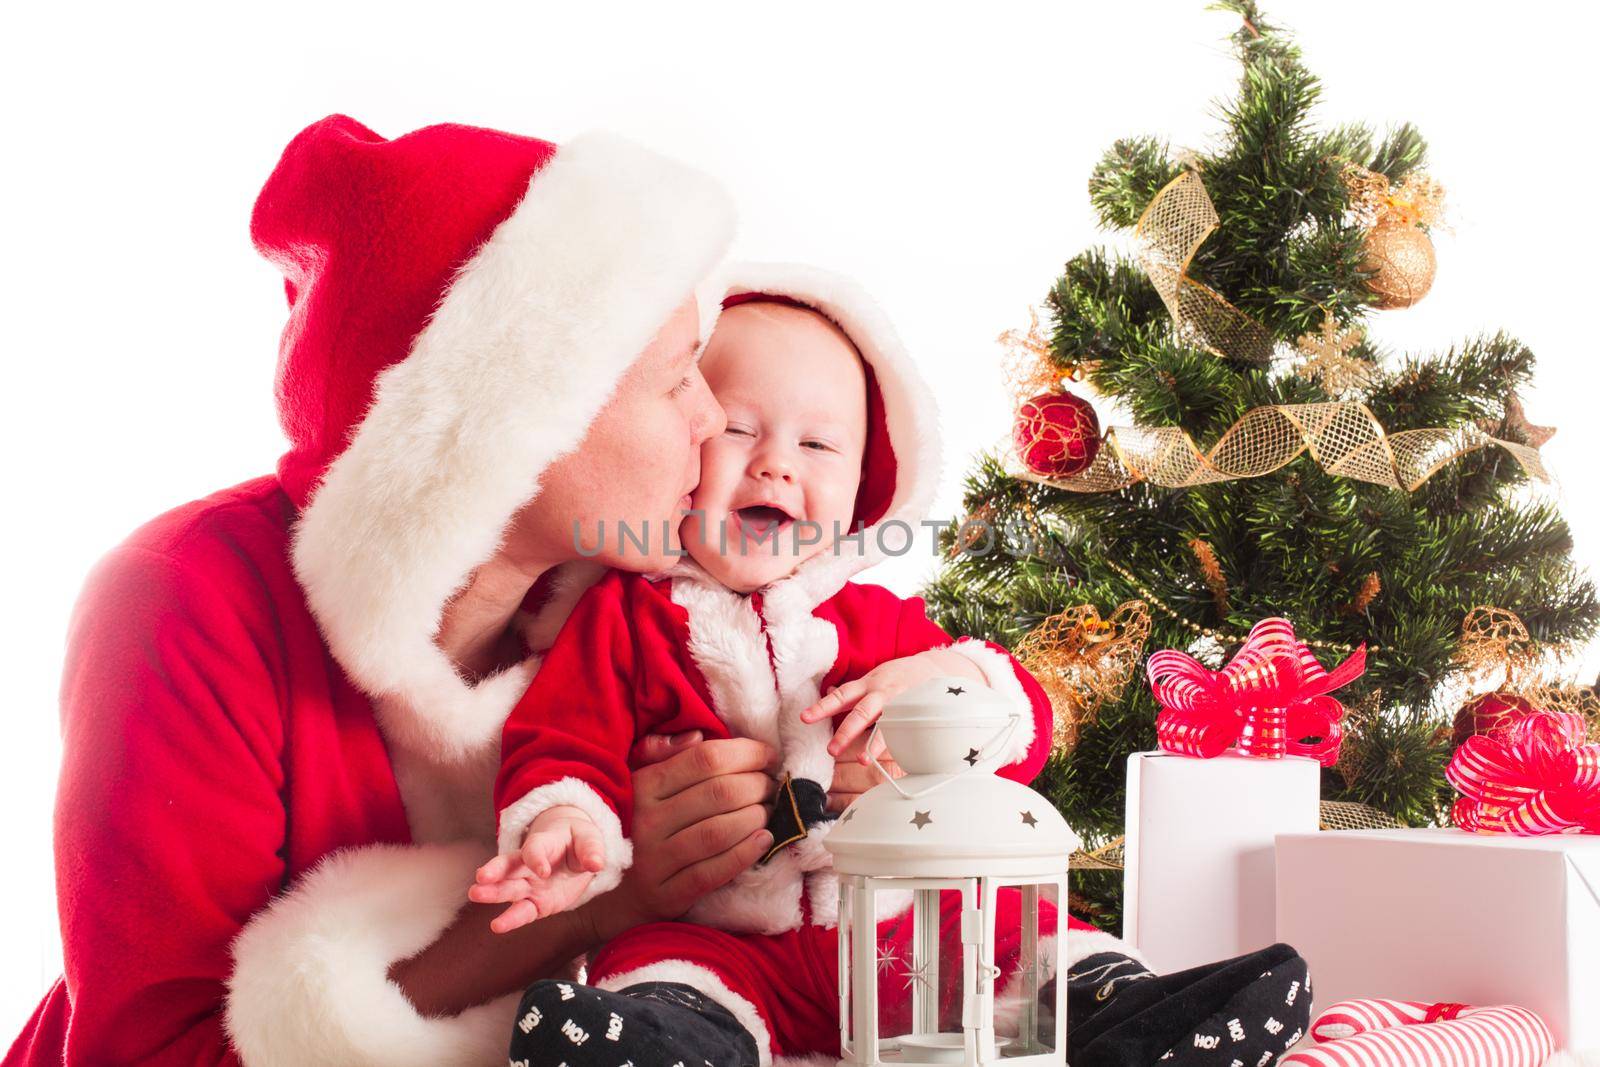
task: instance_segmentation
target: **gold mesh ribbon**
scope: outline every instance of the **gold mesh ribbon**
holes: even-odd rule
[[[1105,845],[1093,850],[1077,849],[1069,855],[1069,870],[1099,870],[1120,871],[1124,869],[1125,837],[1119,837]]]
[[[1355,802],[1325,800],[1320,803],[1319,828],[1325,831],[1382,829],[1398,828],[1401,824],[1395,818],[1379,809],[1368,805]]]
[[[1054,712],[1053,751],[1069,752],[1075,745],[1082,726],[1092,721],[1100,706],[1119,697],[1141,659],[1151,630],[1151,619],[1147,605],[1137,600],[1123,603],[1106,619],[1093,604],[1078,604],[1044,620],[1020,641],[1014,651],[1019,662],[1037,679],[1051,701]]]
[[[1119,489],[1143,480],[1172,489],[1263,476],[1282,468],[1305,451],[1330,474],[1412,491],[1449,463],[1466,454],[1493,445],[1504,449],[1535,479],[1550,481],[1536,449],[1490,436],[1473,424],[1387,433],[1367,406],[1355,401],[1332,401],[1324,403],[1262,406],[1247,412],[1204,452],[1178,427],[1115,427],[1107,431],[1104,444],[1088,468],[1069,478],[1048,478],[1029,472],[1021,462],[1014,462],[1014,475],[1074,492],[1097,492]]]
[[[1189,277],[1187,271],[1197,250],[1220,223],[1215,207],[1198,173],[1188,169],[1157,192],[1135,225],[1136,257],[1171,315],[1180,336],[1220,356],[1248,362],[1267,362],[1273,354],[1273,341],[1267,330],[1215,291]]]

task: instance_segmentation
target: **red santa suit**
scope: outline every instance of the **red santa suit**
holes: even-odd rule
[[[729,590],[687,557],[665,575],[611,573],[583,596],[549,651],[525,697],[507,718],[496,790],[500,852],[516,853],[533,819],[555,805],[581,808],[600,830],[606,860],[578,903],[616,886],[628,864],[632,794],[627,755],[639,736],[697,730],[707,737],[750,736],[779,752],[779,775],[812,784],[813,797],[829,790],[835,762],[826,746],[844,716],[807,724],[799,715],[831,687],[856,679],[887,661],[942,647],[963,655],[1025,714],[991,767],[1016,780],[1030,782],[1049,755],[1052,708],[1040,686],[1002,647],[971,639],[954,640],[926,617],[922,601],[849,579],[907,541],[937,485],[938,429],[931,397],[888,323],[858,290],[814,270],[738,268],[733,301],[766,294],[814,308],[833,319],[855,343],[868,370],[868,428],[853,528],[861,533],[801,564],[794,573],[746,596]],[[731,1011],[755,1036],[764,1056],[838,1051],[837,934],[838,883],[823,843],[834,821],[819,818],[805,835],[698,902],[681,922],[649,924],[618,936],[594,960],[589,980],[612,990],[642,981],[677,981],[696,987]],[[912,925],[898,916],[884,921],[878,934],[899,959]],[[996,947],[996,960],[1009,978],[1019,946],[1016,936]],[[1040,933],[1054,937],[1053,913]],[[997,929],[1018,931],[1015,920]]]
[[[551,577],[544,607],[520,620],[530,657],[482,681],[465,681],[433,641],[445,604],[494,551],[510,519],[536,494],[542,470],[577,444],[621,376],[690,292],[710,276],[730,241],[734,215],[722,190],[705,176],[614,136],[586,135],[563,145],[460,125],[432,126],[391,140],[344,116],[329,116],[294,137],[260,194],[250,225],[255,244],[282,273],[290,312],[281,343],[275,395],[289,447],[276,472],[185,505],[150,522],[104,559],[90,576],[70,629],[61,708],[64,749],[55,819],[56,877],[65,969],[5,1058],[5,1067],[115,1063],[463,1067],[503,1063],[516,993],[447,1018],[421,1016],[387,975],[390,966],[430,945],[457,915],[473,870],[493,846],[492,791],[502,726],[566,613],[593,576],[569,563]]]

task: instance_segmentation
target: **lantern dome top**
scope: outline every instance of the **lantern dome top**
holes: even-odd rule
[[[824,840],[839,873],[891,877],[953,877],[1049,875],[1064,872],[1078,840],[1049,800],[1022,784],[997,776],[998,754],[1031,709],[966,678],[945,677],[928,681],[897,696],[885,707],[878,725],[906,777],[874,786],[845,811]]]

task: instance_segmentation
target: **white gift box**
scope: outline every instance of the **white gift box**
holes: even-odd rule
[[[1472,834],[1450,828],[1293,834],[1278,838],[1277,937],[1295,946],[1309,962],[1317,1004],[1326,1005],[1358,996],[1481,1005],[1518,1004],[1541,1015],[1560,1046],[1580,1050],[1600,1049],[1600,837],[1567,835],[1531,838]]]
[[[1133,754],[1128,761],[1123,937],[1138,947],[1159,974],[1256,950],[1275,942],[1273,847],[1278,834],[1317,830],[1321,772],[1317,762],[1305,758],[1261,759],[1230,752],[1210,760],[1154,752]]]

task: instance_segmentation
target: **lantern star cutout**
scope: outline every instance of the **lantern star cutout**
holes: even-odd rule
[[[1030,827],[1036,827],[1038,819],[1029,811],[1024,810],[1020,814],[1023,823]]]
[[[970,766],[975,766],[979,758],[979,750],[975,748],[970,748],[968,754],[962,759]]]
[[[925,990],[932,990],[931,980],[928,974],[930,963],[927,959],[918,963],[908,966],[903,971],[904,987],[908,989],[917,984],[921,984]]]
[[[899,958],[893,946],[886,946],[878,950],[876,964],[879,975],[892,973],[895,963],[899,962]]]
[[[1341,331],[1331,311],[1326,311],[1320,334],[1307,332],[1297,339],[1296,347],[1307,359],[1296,371],[1303,378],[1317,381],[1327,394],[1336,395],[1358,388],[1363,388],[1371,383],[1373,374],[1371,365],[1362,360],[1348,356],[1348,352],[1360,344],[1364,337],[1364,329],[1353,327]]]
[[[966,690],[960,686],[951,686],[947,688],[947,693],[951,695],[960,695],[964,694]]]
[[[919,829],[919,830],[932,822],[930,811],[916,811],[910,823]]]

